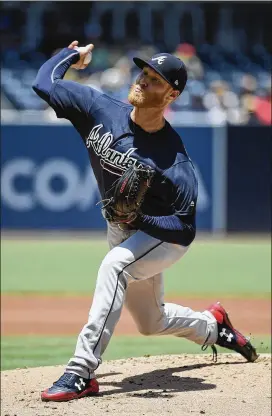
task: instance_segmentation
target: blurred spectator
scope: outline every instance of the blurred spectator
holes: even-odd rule
[[[271,105],[271,93],[265,97],[256,97],[255,100],[255,112],[256,116],[261,124],[267,125],[271,125],[271,110],[272,112]]]
[[[97,7],[97,2],[49,2],[39,14],[40,29],[39,46],[34,50],[28,50],[25,46],[29,32],[25,30],[27,22],[38,19],[38,9],[29,6],[29,2],[8,2],[4,0],[0,20],[0,27],[2,39],[2,51],[1,58],[2,64],[1,79],[2,95],[1,100],[5,107],[10,106],[18,110],[27,109],[43,110],[49,107],[32,92],[31,85],[38,69],[50,56],[69,44],[73,39],[77,39],[81,45],[91,42],[96,44],[91,65],[81,72],[70,68],[64,78],[83,83],[113,96],[118,99],[126,102],[129,88],[140,71],[131,60],[135,55],[145,59],[161,51],[169,52],[163,40],[163,13],[167,13],[168,4],[154,4],[157,2],[147,2],[151,17],[155,9],[160,11],[160,28],[154,19],[150,20],[149,34],[146,38],[147,45],[140,37],[144,31],[128,27],[133,20],[128,19],[123,27],[127,37],[118,41],[113,35],[112,13],[115,9],[115,25],[118,20],[117,4],[113,7],[103,2]],[[193,46],[193,38],[180,37],[177,41],[178,45],[173,53],[183,60],[188,70],[188,83],[183,93],[168,109],[169,115],[183,111],[190,112],[194,117],[194,111],[207,115],[212,124],[271,124],[271,84],[270,80],[271,60],[269,45],[260,44],[260,36],[251,49],[251,44],[245,45],[246,38],[237,43],[233,51],[218,44],[215,25],[208,24],[212,20],[206,19],[209,14],[205,13],[206,27],[205,39]],[[203,3],[196,6],[207,11],[211,9]],[[220,11],[221,4],[212,6],[213,12]],[[174,9],[179,20],[179,5]],[[246,19],[239,19],[239,25],[245,24]],[[256,33],[264,30],[260,24]],[[260,8],[256,6],[256,12],[261,15]],[[145,2],[141,6],[141,12],[144,12]],[[125,11],[120,17],[127,18]],[[100,14],[97,19],[98,8]],[[239,10],[245,7],[240,5]],[[236,5],[231,6],[236,10]],[[268,33],[266,28],[263,33]]]
[[[95,53],[93,53],[93,55],[91,67],[93,72],[98,71],[100,71],[109,68],[110,64],[110,50],[105,45],[101,44],[99,44],[99,42],[95,44]]]
[[[196,79],[202,79],[204,74],[204,71],[202,63],[198,56],[197,56],[195,47],[192,45],[187,43],[183,43],[183,44],[178,45],[177,49],[175,50],[173,54],[181,59],[185,64],[188,72],[188,76],[191,78]]]
[[[217,80],[210,83],[210,90],[216,94],[220,101],[221,103],[222,98],[225,93],[225,92],[229,91],[229,86],[227,82],[222,80]]]
[[[257,81],[255,77],[253,75],[249,74],[245,74],[241,79],[241,89],[240,93],[241,95],[249,93],[253,93],[252,94],[256,91],[257,85]]]
[[[114,92],[118,90],[126,84],[126,79],[124,79],[122,75],[122,71],[118,68],[109,68],[102,73],[100,80],[102,90],[105,90],[110,93]]]

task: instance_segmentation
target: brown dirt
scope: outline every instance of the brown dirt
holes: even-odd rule
[[[9,295],[1,295],[1,323],[2,335],[15,335],[34,334],[41,335],[45,334],[52,335],[73,335],[79,333],[87,318],[91,302],[90,297],[68,296],[56,297],[58,296],[41,296],[27,295],[23,296]],[[271,330],[271,303],[269,299],[220,299],[221,302],[230,313],[232,319],[237,327],[242,331],[256,335],[270,334]],[[121,318],[116,328],[115,334],[118,335],[126,334],[135,335],[139,333],[128,311],[124,307]],[[190,307],[195,310],[204,310],[209,304],[214,303],[215,299],[165,298],[169,302],[175,302]]]
[[[65,368],[61,366],[20,369],[1,372],[1,415],[6,416],[70,416],[74,415],[117,416],[156,416],[190,416],[203,414],[207,416],[271,416],[271,356],[262,354],[254,364],[246,363],[244,359],[236,354],[220,354],[216,364],[211,362],[211,355],[182,355],[133,358],[102,363],[96,373],[102,394],[97,397],[91,397],[66,403],[45,403],[40,401],[40,392],[51,385],[62,373]],[[86,319],[90,305],[90,297],[8,296],[3,294],[1,306],[2,335],[21,334],[53,334],[78,334]],[[231,314],[234,322],[241,331],[254,334],[270,334],[271,303],[267,300],[256,300],[220,299],[222,303]],[[137,334],[137,329],[125,308],[115,334]],[[204,310],[214,299],[180,299],[167,299],[167,301],[175,301],[196,310]]]
[[[253,364],[245,363],[243,359],[236,355],[222,354],[217,364],[212,363],[209,356],[204,355],[200,356],[191,355],[135,358],[106,362],[100,366],[97,375],[103,394],[97,397],[90,397],[66,403],[40,402],[40,392],[52,384],[63,371],[63,366],[15,370],[2,372],[1,379],[1,404],[3,416],[70,416],[78,415],[113,416],[117,415],[126,416],[138,415],[185,416],[205,414],[207,416],[271,416],[271,357],[263,355]]]

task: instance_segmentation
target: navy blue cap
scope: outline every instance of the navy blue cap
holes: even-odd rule
[[[185,87],[187,80],[187,71],[184,63],[177,57],[173,55],[166,53],[160,53],[155,55],[150,59],[146,61],[137,57],[132,58],[134,62],[139,68],[143,69],[146,65],[150,67],[169,83],[173,88],[182,92]]]

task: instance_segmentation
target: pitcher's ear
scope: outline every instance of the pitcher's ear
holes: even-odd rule
[[[175,99],[173,100],[177,99],[177,97],[181,94],[179,90],[173,90],[170,95],[170,98]]]

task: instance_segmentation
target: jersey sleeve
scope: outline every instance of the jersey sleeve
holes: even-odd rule
[[[49,104],[55,111],[58,118],[65,118],[69,120],[74,120],[78,116],[86,116],[91,115],[92,111],[93,104],[102,94],[96,90],[88,86],[83,85],[76,82],[65,80],[59,80],[54,83],[50,92],[50,99]]]
[[[173,204],[175,215],[182,217],[188,216],[195,215],[196,209],[197,200],[198,192],[198,187],[196,175],[194,168],[191,161],[175,164],[173,175],[174,191],[174,200]]]
[[[138,216],[133,223],[137,228],[158,239],[164,241],[185,246],[189,246],[195,238],[196,230],[195,218],[197,197],[197,181],[192,163],[189,161],[185,161],[177,164],[171,167],[168,172],[165,172],[166,176],[171,183],[173,196],[171,206],[173,214],[166,216],[151,216],[143,214]]]

